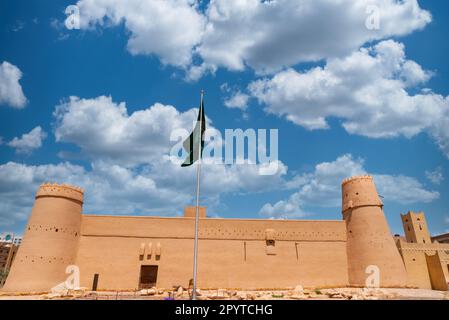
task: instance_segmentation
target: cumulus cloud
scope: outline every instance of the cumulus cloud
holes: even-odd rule
[[[236,70],[243,70],[247,64],[258,72],[271,72],[306,61],[316,61],[344,55],[370,41],[408,34],[427,25],[431,20],[430,13],[420,8],[416,0],[397,1],[391,0],[373,0],[338,1],[316,0],[312,1],[302,0],[292,1],[288,0],[270,1],[252,0],[248,1],[228,0],[211,1],[207,11],[208,22],[203,41],[197,50],[206,62]],[[381,20],[379,30],[366,29],[367,9],[371,4],[379,7]]]
[[[133,54],[156,54],[162,62],[188,69],[190,79],[198,79],[203,73],[219,67],[224,67],[230,70],[244,70],[247,65],[258,72],[271,72],[306,61],[316,61],[344,55],[368,42],[396,36],[402,36],[423,28],[432,20],[431,13],[420,8],[417,0],[356,0],[352,1],[304,0],[285,0],[271,1],[251,0],[247,1],[231,0],[212,0],[203,11],[195,0],[133,0],[125,2],[118,0],[82,0],[78,2],[81,13],[81,28],[88,29],[97,26],[103,27],[116,26],[123,23],[129,32],[128,50]],[[379,30],[370,30],[365,26],[369,15],[366,8],[374,5],[378,7],[381,20]],[[198,59],[196,65],[192,64],[192,55]],[[409,72],[413,72],[411,65]]]
[[[57,106],[54,115],[56,119],[55,128],[56,141],[76,144],[81,150],[84,155],[91,159],[113,160],[118,163],[130,165],[136,165],[150,162],[164,154],[168,153],[173,144],[170,140],[172,130],[182,128],[190,130],[197,118],[197,110],[193,109],[182,113],[172,106],[168,106],[157,103],[147,109],[128,114],[126,103],[114,103],[111,97],[100,96],[92,99],[81,99],[77,97],[73,97]]]
[[[341,194],[340,185],[342,180],[348,177],[366,174],[363,159],[355,159],[352,155],[348,154],[342,156],[331,162],[326,162],[316,165],[313,172],[298,175],[286,183],[287,188],[299,189],[287,199],[280,201],[274,204],[266,203],[261,209],[259,214],[263,216],[275,218],[284,218],[301,217],[306,214],[305,208],[310,207],[340,207],[341,203]],[[373,174],[373,176],[379,193],[383,196],[385,201],[395,202],[405,204],[419,202],[431,202],[439,197],[439,192],[426,190],[421,183],[414,178],[406,176],[398,175]]]
[[[33,151],[42,147],[43,141],[47,138],[47,133],[39,126],[28,133],[23,134],[20,138],[16,137],[8,143],[9,147],[15,148],[17,153],[29,154],[33,152]]]
[[[114,103],[111,97],[101,97],[91,99],[82,99],[74,97],[56,107],[54,128],[57,141],[73,144],[80,148],[80,156],[91,163],[85,167],[65,162],[55,165],[26,165],[12,162],[0,165],[0,220],[5,224],[13,225],[26,218],[32,205],[34,194],[41,182],[48,181],[73,184],[86,188],[85,213],[116,214],[179,214],[184,206],[193,204],[194,195],[195,167],[182,168],[171,159],[168,153],[173,144],[169,139],[172,129],[191,128],[197,113],[194,109],[181,113],[175,107],[156,104],[147,109],[128,113],[125,103]],[[288,167],[278,160],[278,169],[274,175],[260,175],[261,164],[227,165],[204,164],[202,170],[203,176],[202,190],[208,196],[201,201],[210,208],[211,212],[219,205],[221,196],[298,189],[288,200],[272,205],[267,203],[261,211],[264,216],[289,218],[301,216],[305,206],[312,203],[330,207],[339,206],[340,191],[338,186],[344,177],[365,173],[362,160],[345,155],[333,162],[317,164],[314,172],[297,175],[291,179],[287,178]],[[430,201],[439,196],[436,192],[426,191],[414,178],[385,176],[380,175],[380,190],[393,195],[395,185],[403,189],[394,194],[392,201]],[[413,200],[403,190],[413,190]]]
[[[0,166],[0,216],[5,224],[13,224],[25,219],[29,213],[34,200],[33,196],[40,184],[46,181],[70,183],[86,188],[84,212],[88,213],[119,214],[130,214],[152,212],[157,212],[161,214],[168,213],[164,211],[171,206],[175,207],[187,201],[186,195],[157,185],[147,174],[121,167],[100,162],[92,164],[92,168],[88,171],[83,167],[67,163],[62,163],[55,165],[46,165],[32,166],[11,162]]]
[[[29,212],[33,202],[33,195],[41,182],[48,181],[73,184],[85,188],[85,212],[105,214],[163,214],[172,215],[181,213],[184,206],[194,204],[196,167],[184,168],[171,159],[169,152],[175,142],[170,142],[171,131],[180,128],[191,129],[198,112],[194,109],[181,113],[175,107],[156,104],[149,108],[129,114],[124,103],[113,103],[112,98],[103,96],[92,99],[82,99],[74,97],[56,107],[54,128],[57,141],[69,142],[80,148],[79,158],[88,162],[88,166],[80,166],[65,162],[55,165],[42,165],[34,166],[10,162],[0,166],[0,220],[13,224],[25,218]],[[288,169],[280,160],[277,164],[278,169],[274,175],[260,175],[260,170],[263,165],[251,164],[230,166],[204,163],[202,167],[202,189],[207,197],[201,200],[212,212],[220,203],[220,197],[225,194],[240,194],[264,192],[279,188],[283,183]]]
[[[16,66],[6,61],[0,64],[0,105],[7,105],[19,109],[23,108],[27,104],[27,100],[24,94],[21,86],[19,82],[22,77],[22,73],[20,69]]]
[[[77,4],[80,9],[81,17],[80,21],[82,29],[91,29],[97,26],[103,27],[119,25],[123,23],[130,32],[130,36],[127,47],[130,53],[135,55],[141,54],[158,56],[164,64],[169,64],[181,67],[185,67],[191,63],[193,49],[200,41],[204,30],[205,18],[198,10],[198,2],[191,0],[132,0],[128,1],[116,0],[81,0]]]
[[[238,109],[243,110],[243,111],[247,109],[248,99],[249,101],[249,96],[246,94],[242,93],[239,91],[235,93],[225,101],[225,106],[229,108],[234,108]]]
[[[40,184],[47,181],[72,184],[85,188],[85,196],[84,213],[130,215],[142,214],[173,215],[180,214],[185,206],[193,204],[195,173],[195,168],[181,168],[165,157],[152,165],[129,168],[116,164],[100,161],[93,162],[89,169],[66,162],[55,165],[44,165],[34,166],[10,162],[0,166],[0,226],[12,226],[25,220],[29,214],[34,200],[33,196]],[[204,165],[202,188],[207,197],[201,202],[209,207],[211,213],[219,203],[221,194],[259,192],[278,186],[282,183],[282,177],[286,172],[286,167],[280,164],[282,169],[274,176],[259,176],[259,165],[249,166],[232,166]],[[261,184],[266,188],[260,188]]]
[[[255,81],[249,85],[249,91],[265,108],[266,112],[283,117],[296,124],[311,130],[330,128],[326,119],[333,117],[342,119],[342,125],[348,133],[374,138],[388,138],[402,136],[410,138],[424,131],[433,136],[443,151],[449,156],[449,146],[448,142],[449,132],[449,97],[445,97],[426,90],[414,95],[407,92],[413,86],[424,83],[430,78],[431,73],[422,69],[417,63],[406,59],[403,44],[390,40],[379,43],[373,47],[360,49],[347,57],[328,60],[324,67],[317,67],[304,72],[300,72],[290,69],[281,72],[272,77]]]
[[[432,182],[433,184],[440,185],[443,180],[444,182],[444,177],[442,168],[441,167],[437,167],[432,171],[425,171],[425,174],[428,180]]]
[[[378,192],[384,197],[385,201],[390,201],[403,204],[420,203],[429,203],[439,198],[440,194],[436,191],[427,190],[416,178],[400,175],[392,175],[374,174],[374,179],[378,187]]]

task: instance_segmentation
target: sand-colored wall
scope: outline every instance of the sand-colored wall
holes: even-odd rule
[[[331,287],[347,285],[346,227],[343,221],[296,221],[200,219],[199,266],[198,285],[203,288],[282,288],[293,287],[299,284],[306,286]],[[78,255],[76,263],[80,268],[82,286],[91,287],[94,274],[99,273],[99,289],[137,289],[141,265],[159,265],[157,286],[167,288],[177,285],[188,286],[193,270],[193,244],[194,218],[108,217],[84,215],[82,224]],[[272,238],[274,234],[275,247],[267,249],[267,238]],[[142,259],[142,243],[145,251]],[[152,255],[148,256],[150,245]]]
[[[430,280],[432,285],[432,289],[436,290],[447,291],[448,289],[448,284],[441,264],[441,260],[439,256],[439,252],[438,251],[433,254],[426,254],[426,259],[427,265],[429,272]]]
[[[408,285],[412,287],[420,288],[425,289],[430,289],[432,288],[428,269],[425,255],[425,251],[422,250],[422,248],[417,248],[416,244],[407,243],[402,240],[398,240],[398,248],[400,252],[404,262],[407,271],[408,279]],[[423,247],[420,243],[417,247]]]
[[[397,241],[397,245],[405,264],[407,270],[409,285],[415,287],[426,289],[432,289],[432,274],[436,277],[440,277],[440,271],[444,275],[446,283],[449,283],[449,274],[448,270],[449,260],[449,244],[444,244],[434,243],[430,244],[416,243],[409,243],[399,239]],[[425,256],[434,256],[437,254],[439,266],[435,266],[435,259],[429,261]],[[441,278],[437,281],[441,282]]]

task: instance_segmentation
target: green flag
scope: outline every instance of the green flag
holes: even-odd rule
[[[187,140],[183,143],[183,147],[188,153],[187,157],[181,167],[187,167],[192,165],[198,160],[199,156],[202,158],[202,154],[204,147],[204,134],[206,130],[206,125],[204,109],[204,94],[202,93],[201,99],[201,103],[198,116],[197,122],[195,127],[192,133]],[[201,150],[199,153],[199,148],[201,144]]]

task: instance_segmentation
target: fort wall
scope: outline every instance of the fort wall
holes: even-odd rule
[[[443,283],[443,275],[448,280],[449,244],[427,243],[427,227],[424,220],[410,213],[409,218],[415,218],[409,236],[423,243],[407,243],[398,238],[396,246],[384,215],[382,202],[371,177],[363,176],[345,180],[342,185],[342,221],[211,219],[207,217],[205,208],[200,209],[198,283],[199,288],[271,289],[292,288],[299,284],[308,287],[332,287],[365,286],[367,267],[375,265],[380,269],[380,287],[403,287],[410,284],[417,287],[430,288]],[[194,208],[186,208],[184,216],[175,218],[153,217],[82,215],[83,193],[81,189],[67,185],[45,184],[39,188],[22,243],[3,291],[26,292],[48,291],[67,279],[66,268],[71,265],[79,266],[82,287],[91,288],[95,278],[98,290],[138,290],[143,283],[169,289],[179,285],[188,287],[193,274]],[[411,281],[407,283],[407,271]]]
[[[404,241],[401,239],[397,239],[397,247],[403,259],[408,275],[408,284],[413,287],[428,289],[432,289],[431,274],[440,273],[440,271],[436,271],[437,267],[433,260],[432,265],[432,270],[430,270],[428,264],[426,256],[433,256],[438,253],[438,257],[440,261],[440,268],[439,268],[446,278],[446,283],[449,283],[449,244],[431,243],[433,244],[415,243],[411,243]]]
[[[201,219],[199,229],[199,256],[198,285],[202,288],[244,288],[253,289],[294,287],[299,284],[312,287],[332,287],[347,286],[346,228],[342,221],[281,221],[259,220],[207,219]],[[94,275],[99,274],[99,288],[111,290],[118,289],[135,289],[139,282],[139,274],[142,265],[158,266],[157,286],[167,288],[178,284],[187,287],[192,276],[193,254],[194,218],[122,217],[94,216],[84,215],[83,220],[80,244],[77,260],[81,270],[81,281],[83,286],[91,287]]]

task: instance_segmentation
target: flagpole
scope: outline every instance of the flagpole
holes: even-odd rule
[[[200,139],[198,139],[199,143],[198,150],[197,177],[196,207],[195,222],[195,229],[194,252],[194,260],[193,281],[193,285],[192,300],[197,300],[197,281],[198,259],[198,243],[199,233],[199,216],[200,194],[200,186],[201,170],[201,166],[202,158],[201,160],[202,144],[201,146],[202,140],[201,136],[202,132],[202,126],[205,124],[200,123]],[[203,105],[204,90],[201,90],[201,98],[200,113]],[[202,114],[198,118],[202,120]]]

